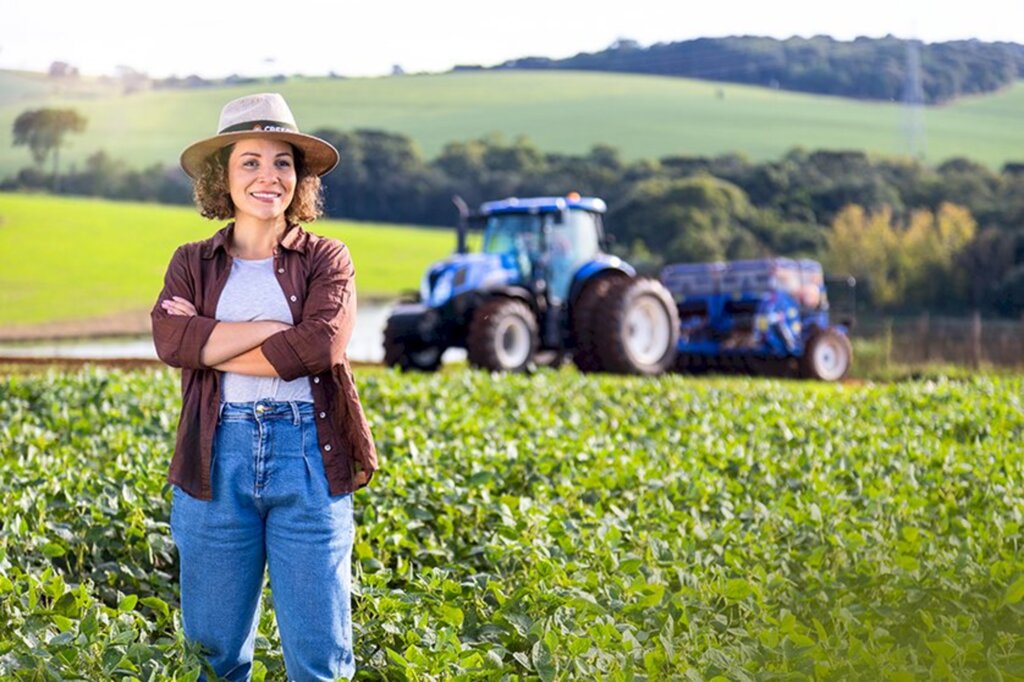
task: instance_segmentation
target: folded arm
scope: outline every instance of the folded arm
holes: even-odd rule
[[[266,339],[286,329],[291,329],[291,325],[279,321],[222,322],[212,318],[199,315],[193,302],[196,298],[195,284],[190,276],[187,261],[189,255],[184,247],[179,247],[172,258],[165,277],[164,287],[151,313],[154,344],[161,360],[173,367],[196,369],[215,369],[267,376],[276,376],[276,372],[258,348]]]
[[[354,268],[347,247],[339,241],[330,240],[317,255],[303,306],[302,320],[293,327],[270,336],[260,347],[263,354],[282,379],[291,380],[299,377],[319,374],[330,369],[335,362],[341,362],[353,331],[356,310],[355,279]]]

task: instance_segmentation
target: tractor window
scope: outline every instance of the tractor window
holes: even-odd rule
[[[594,214],[581,210],[569,210],[559,214],[551,214],[547,227],[548,269],[549,289],[552,302],[557,303],[567,299],[573,275],[580,266],[595,256],[600,250],[597,220]]]
[[[552,220],[550,225],[549,240],[549,247],[553,256],[574,265],[578,265],[594,257],[600,251],[599,240],[599,230],[595,214],[581,210],[569,210],[564,213],[562,221]]]
[[[491,254],[521,253],[525,251],[531,255],[536,256],[539,246],[540,220],[538,216],[526,214],[503,214],[492,216],[488,219],[485,229],[483,251]]]

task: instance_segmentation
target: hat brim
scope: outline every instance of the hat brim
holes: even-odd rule
[[[224,147],[244,139],[259,138],[275,139],[290,143],[303,151],[305,164],[311,173],[321,177],[331,171],[338,163],[340,158],[339,153],[333,145],[317,137],[303,133],[283,131],[238,131],[217,135],[194,143],[186,148],[180,156],[180,165],[189,176],[194,179],[201,175],[204,162],[212,154]]]

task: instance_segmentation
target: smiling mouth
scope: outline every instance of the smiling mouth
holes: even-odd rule
[[[259,200],[268,201],[280,198],[281,194],[277,193],[267,192],[254,192],[249,195]]]

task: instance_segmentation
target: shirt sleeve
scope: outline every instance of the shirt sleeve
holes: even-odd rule
[[[162,308],[161,301],[179,296],[195,303],[197,282],[188,268],[188,253],[184,245],[175,251],[165,275],[163,288],[151,312],[152,334],[158,357],[167,364],[175,368],[208,369],[201,361],[201,351],[217,323],[216,319],[197,315],[193,316],[171,315]]]
[[[327,245],[315,260],[302,312],[302,320],[294,326],[270,336],[262,345],[264,355],[283,380],[291,380],[304,376],[319,374],[331,368],[334,363],[341,362],[353,331],[356,310],[355,273],[347,246],[336,240],[327,240]]]

